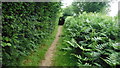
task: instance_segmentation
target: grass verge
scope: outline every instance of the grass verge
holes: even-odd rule
[[[64,37],[64,28],[63,26],[62,33],[63,37],[61,36],[57,45],[57,46],[54,58],[53,62],[53,66],[75,66],[78,64],[76,63],[77,61],[72,55],[71,57],[71,52],[69,51],[65,51],[61,49],[66,47],[66,42],[65,44],[64,39],[68,39]]]
[[[48,37],[48,39],[43,40],[42,44],[37,48],[35,52],[32,52],[32,54],[25,58],[26,59],[21,62],[21,66],[39,66],[41,61],[43,60],[46,52],[52,43],[55,38],[57,31],[58,27],[57,25],[54,31],[51,35],[51,36]]]

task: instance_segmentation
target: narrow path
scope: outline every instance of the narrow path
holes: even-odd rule
[[[53,59],[51,58],[53,58],[56,46],[57,43],[59,39],[59,37],[61,34],[62,26],[59,26],[58,29],[58,31],[56,35],[55,39],[46,53],[44,61],[43,59],[40,65],[41,66],[51,66],[52,62]]]

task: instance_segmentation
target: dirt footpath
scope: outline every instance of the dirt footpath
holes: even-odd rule
[[[51,66],[54,54],[56,46],[56,45],[58,42],[59,38],[61,34],[62,28],[62,26],[59,26],[58,29],[58,31],[56,35],[55,39],[46,53],[44,61],[43,59],[42,62],[41,61],[40,66]]]

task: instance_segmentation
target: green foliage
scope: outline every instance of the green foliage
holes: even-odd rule
[[[2,10],[1,12],[2,8],[2,3],[0,1],[0,43],[1,45],[2,40],[1,42],[2,38],[1,34],[2,35],[1,33],[2,31],[2,20],[1,22],[2,18]],[[2,47],[0,46],[0,66],[2,66]]]
[[[119,60],[120,52],[120,43],[116,40],[120,39],[120,29],[117,22],[117,19],[111,17],[96,13],[84,13],[80,15],[75,17],[67,17],[66,21],[65,22],[64,28],[65,34],[65,38],[70,38],[71,40],[65,40],[67,48],[62,48],[65,50],[71,50],[73,54],[78,60],[78,66],[96,66],[105,68],[108,67],[113,67],[113,68],[118,66],[119,64],[120,66],[120,58]]]
[[[77,14],[87,11],[85,12],[100,12],[103,8],[107,6],[107,2],[73,2],[72,5],[73,7],[73,11]]]
[[[64,28],[62,28],[62,32],[58,43],[56,49],[55,56],[53,58],[53,65],[51,66],[58,66],[62,67],[60,66],[65,67],[63,66],[68,67],[74,67],[72,66],[76,67],[77,63],[74,62],[78,62],[77,61],[76,57],[75,59],[74,56],[71,56],[71,50],[68,49],[72,49],[70,48],[66,48],[65,44],[66,45],[67,45],[66,42],[63,41],[68,39],[70,38],[65,38],[64,35]],[[66,49],[69,50],[70,51],[66,51]],[[72,63],[73,61],[74,63]],[[69,45],[68,44],[68,46],[69,46]]]
[[[69,6],[63,9],[63,16],[72,16],[73,15],[73,11],[72,6]]]
[[[39,46],[43,39],[45,39],[53,32],[58,20],[60,7],[60,3],[54,2],[4,2],[2,5],[3,17],[2,22],[3,27],[2,28],[2,42],[3,62],[3,66],[19,66],[19,62],[23,56],[25,56],[29,55],[31,51],[33,51]]]
[[[44,59],[45,55],[46,52],[52,43],[54,39],[57,32],[57,30],[58,26],[57,25],[54,31],[48,38],[43,40],[39,47],[36,47],[38,48],[34,50],[36,51],[32,51],[32,52],[29,56],[25,57],[25,60],[23,60],[23,63],[22,61],[20,65],[23,66],[37,66],[35,67],[40,66],[40,62]]]

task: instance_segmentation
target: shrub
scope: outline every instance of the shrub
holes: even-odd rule
[[[120,58],[119,60],[120,52],[120,45],[119,47],[120,42],[116,40],[120,39],[120,29],[118,25],[117,20],[114,18],[97,13],[84,13],[76,17],[68,17],[65,22],[64,28],[65,34],[65,38],[69,38],[71,40],[65,40],[67,46],[68,47],[63,49],[68,50],[72,50],[74,56],[77,57],[78,61],[78,66],[90,66],[107,67],[118,67],[116,66],[120,65]]]
[[[43,39],[46,39],[53,31],[55,27],[58,23],[57,24],[58,20],[60,7],[60,3],[54,2],[3,2],[2,7],[3,8],[2,11],[3,15],[2,20],[2,38],[3,38],[2,43],[2,48],[3,56],[2,54],[3,62],[3,66],[19,66],[19,63],[22,57],[24,57],[30,54],[31,51],[33,51],[39,46]]]

